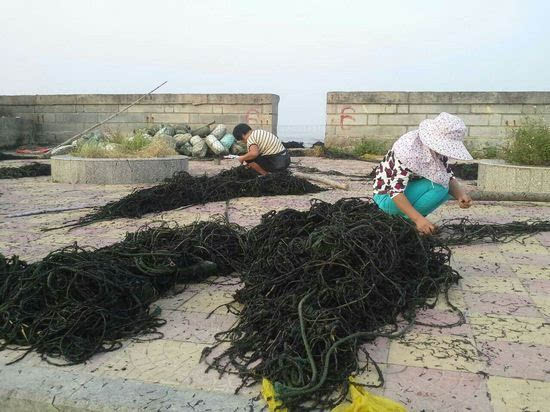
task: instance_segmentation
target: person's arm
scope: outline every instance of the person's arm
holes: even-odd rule
[[[401,211],[410,218],[410,220],[414,222],[416,226],[418,231],[425,234],[433,234],[436,230],[436,226],[418,212],[403,193],[400,193],[395,196],[392,199]]]
[[[449,192],[458,202],[460,208],[468,208],[472,205],[472,200],[471,198],[460,184],[455,178],[451,178],[449,182]]]
[[[239,162],[243,163],[245,162],[249,162],[255,159],[260,155],[258,145],[254,144],[249,147],[249,148],[247,153],[243,155],[238,157]]]

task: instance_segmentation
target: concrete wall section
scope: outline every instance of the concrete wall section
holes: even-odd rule
[[[0,117],[0,149],[9,149],[20,146],[29,144],[34,142],[37,131],[34,123],[32,120],[15,117]]]
[[[477,149],[489,146],[499,146],[506,143],[510,127],[517,126],[525,116],[542,117],[545,121],[550,122],[550,92],[329,92],[327,96],[325,144],[337,146],[351,146],[362,139],[371,138],[385,140],[390,144],[397,138],[408,131],[416,129],[421,121],[427,118],[432,118],[444,111],[460,116],[468,126],[467,145]]]
[[[127,132],[153,124],[186,123],[196,127],[213,121],[226,124],[229,131],[237,124],[241,122],[249,123],[253,128],[260,128],[276,132],[277,126],[279,96],[272,94],[155,94],[145,98],[137,105],[108,122],[103,128]],[[138,99],[141,95],[40,95],[28,96],[0,96],[0,112],[32,120],[39,126],[40,132],[36,139],[42,143],[58,143],[67,139],[113,114]],[[3,138],[0,134],[0,143]]]

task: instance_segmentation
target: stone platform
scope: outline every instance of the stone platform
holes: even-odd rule
[[[158,158],[82,158],[66,155],[68,156],[55,156],[51,157],[52,175],[52,181],[57,183],[90,184],[106,185],[119,184],[158,183],[163,181],[177,172],[188,170],[188,158],[184,156],[175,156]]]
[[[391,340],[380,338],[365,347],[381,366],[385,379],[384,387],[372,391],[403,403],[411,411],[549,411],[550,401],[550,232],[531,237],[523,244],[485,244],[453,248],[453,266],[464,278],[450,290],[450,300],[466,314],[466,324],[452,328],[417,326],[401,339]],[[13,411],[236,411],[261,411],[264,402],[253,401],[260,391],[257,385],[234,396],[239,380],[236,376],[219,377],[215,372],[204,373],[206,365],[198,361],[203,348],[214,342],[214,333],[227,329],[236,318],[221,308],[208,318],[206,314],[219,305],[230,301],[239,284],[218,278],[215,284],[192,285],[157,302],[167,323],[162,329],[163,339],[148,342],[126,341],[120,350],[95,356],[86,364],[61,368],[47,364],[34,354],[13,365],[4,365],[21,354],[11,350],[0,351],[0,410]],[[91,207],[122,197],[141,185],[108,186],[52,183],[45,177],[0,181],[0,254],[17,254],[30,261],[40,259],[53,249],[78,241],[80,245],[103,246],[121,240],[125,232],[159,219],[184,224],[226,212],[230,221],[249,227],[259,223],[261,215],[273,209],[307,209],[312,198],[333,202],[343,197],[371,195],[371,182],[361,179],[330,175],[331,179],[350,182],[350,191],[334,190],[312,195],[233,199],[229,203],[219,202],[146,216],[137,220],[123,219],[67,230],[41,232],[42,227],[58,226],[64,222],[84,216]],[[500,222],[550,216],[550,204],[529,202],[476,202],[470,210],[462,210],[451,200],[433,215],[434,221],[450,217],[469,217],[474,220]],[[365,162],[295,157],[292,164],[355,175],[367,175],[374,165]],[[436,307],[419,312],[419,320],[428,323],[452,323],[457,316],[442,300]],[[189,162],[192,174],[215,173],[237,163],[225,160],[218,166],[211,162]],[[34,210],[56,208],[60,205],[82,209],[59,213],[7,217]],[[375,380],[374,369],[370,366],[359,378],[362,382]]]

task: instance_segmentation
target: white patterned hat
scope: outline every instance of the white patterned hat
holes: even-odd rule
[[[435,119],[427,119],[421,122],[419,126],[419,135],[421,142],[434,151],[449,158],[463,160],[472,160],[472,157],[464,145],[463,141],[466,133],[466,126],[462,119],[458,117],[442,111]]]

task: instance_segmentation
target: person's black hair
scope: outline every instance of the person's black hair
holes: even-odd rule
[[[233,135],[235,139],[239,141],[243,139],[243,136],[247,134],[250,130],[252,130],[250,126],[246,124],[243,123],[236,125],[233,131]]]

